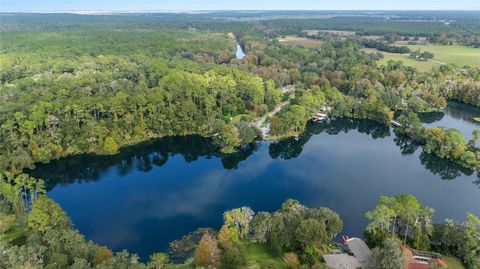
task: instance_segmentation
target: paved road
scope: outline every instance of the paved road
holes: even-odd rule
[[[289,102],[291,101],[286,101],[281,104],[273,110],[254,123],[254,124],[262,133],[263,138],[266,138],[269,131],[270,130],[269,125],[265,126],[263,126],[267,118],[271,118],[272,117],[276,114],[281,111],[282,108],[291,103]]]

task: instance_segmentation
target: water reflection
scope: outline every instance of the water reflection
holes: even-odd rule
[[[478,125],[476,126],[480,126],[478,122],[474,121],[473,118],[476,117],[480,116],[480,109],[477,107],[470,105],[458,102],[449,102],[448,106],[445,109],[445,113],[455,119],[464,121],[472,123]]]
[[[396,133],[396,137],[394,139],[395,144],[401,149],[401,153],[404,155],[410,155],[415,153],[420,146],[407,136],[399,134]]]
[[[439,175],[442,179],[447,180],[452,180],[463,175],[471,176],[474,172],[472,170],[464,167],[448,160],[440,158],[434,155],[423,152],[420,155],[420,160],[422,164],[431,172],[435,175]]]
[[[472,118],[480,116],[480,109],[474,106],[462,103],[456,102],[449,102],[447,106],[443,111],[427,113],[423,113],[419,114],[421,120],[424,122],[424,126],[429,128],[436,127],[447,127],[456,129],[461,132],[467,140],[472,138],[472,134],[473,130],[480,128],[480,123],[476,121]]]
[[[138,145],[122,149],[119,154],[108,156],[101,156],[88,154],[75,156],[54,161],[46,165],[39,164],[36,169],[27,172],[33,176],[46,179],[47,190],[53,189],[57,184],[64,185],[79,182],[95,181],[101,179],[106,171],[114,167],[119,176],[125,176],[134,171],[150,172],[154,167],[163,167],[173,155],[181,155],[188,164],[202,157],[209,159],[214,157],[220,159],[224,169],[237,169],[239,163],[248,159],[259,147],[258,142],[242,146],[233,154],[221,154],[219,148],[212,143],[211,139],[198,136],[182,136],[180,137],[166,137],[158,140],[146,142]],[[269,156],[273,159],[281,158],[286,160],[296,158],[301,155],[305,144],[314,136],[324,133],[331,135],[336,135],[354,130],[360,133],[369,135],[372,139],[384,138],[392,135],[389,127],[366,120],[337,119],[332,121],[317,123],[308,121],[306,131],[297,137],[289,138],[274,142],[269,144]],[[462,175],[472,175],[472,171],[449,161],[424,153],[420,157],[420,162],[435,175],[440,175],[442,179],[453,179]],[[404,155],[414,154],[420,146],[404,136],[395,134],[394,141]],[[443,112],[436,112],[422,115],[422,120],[427,123],[436,115],[443,115]]]
[[[340,119],[333,120],[322,122],[308,122],[307,125],[306,131],[297,137],[289,138],[270,144],[269,149],[270,156],[274,159],[280,158],[283,159],[290,159],[298,157],[302,153],[304,145],[315,135],[323,133],[331,135],[337,135],[341,133],[347,133],[350,131],[355,130],[360,133],[369,135],[374,139],[383,138],[390,135],[390,130],[387,126],[375,123],[375,122],[364,120]]]
[[[217,146],[212,143],[211,139],[198,136],[183,136],[179,137],[166,137],[158,140],[146,142],[141,144],[123,149],[118,154],[107,156],[103,156],[87,154],[74,156],[54,161],[46,165],[40,164],[33,170],[27,172],[33,176],[46,179],[46,184],[47,190],[51,190],[58,184],[69,184],[77,182],[84,182],[100,180],[105,173],[114,166],[119,176],[125,176],[134,171],[150,172],[154,167],[161,167],[166,164],[171,157],[177,155],[181,155],[187,163],[193,162],[200,157],[204,157],[210,159],[213,157],[220,158],[225,169],[236,169],[239,163],[247,159],[256,149],[258,145],[254,143],[242,146],[234,154],[222,154]]]
[[[433,112],[421,113],[418,114],[420,119],[423,123],[431,124],[432,123],[437,122],[441,120],[445,117],[445,112],[443,111],[437,111]]]
[[[338,211],[345,223],[344,233],[354,236],[361,236],[366,224],[364,213],[372,208],[380,195],[413,194],[426,204],[437,209],[437,221],[446,218],[462,219],[468,210],[480,215],[480,188],[472,188],[472,181],[480,182],[472,173],[447,161],[422,153],[421,149],[406,138],[395,135],[385,126],[368,121],[339,119],[321,123],[308,123],[307,130],[297,138],[292,138],[270,143],[264,142],[244,146],[232,155],[221,155],[210,139],[194,136],[165,138],[122,150],[119,154],[111,156],[97,156],[85,155],[62,159],[36,168],[31,174],[46,179],[50,196],[67,211],[76,227],[88,238],[112,248],[116,251],[126,248],[146,259],[153,251],[166,251],[170,242],[189,232],[201,227],[219,228],[222,222],[222,214],[225,210],[245,205],[250,206],[256,211],[263,210],[271,211],[277,209],[285,199],[292,198],[300,200],[308,206],[326,206]],[[454,182],[447,181],[456,178]]]

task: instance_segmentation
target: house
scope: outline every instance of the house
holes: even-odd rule
[[[322,257],[328,266],[335,269],[366,269],[372,257],[372,253],[370,249],[364,241],[358,238],[349,238],[345,236],[343,238],[344,244],[352,255],[344,253],[340,254],[334,254],[322,255]]]
[[[353,269],[362,268],[361,265],[354,256],[352,256],[342,253],[344,254],[334,254],[322,255],[323,258],[327,265],[332,268],[339,269]]]
[[[347,238],[344,242],[346,243],[344,243],[348,248],[353,255],[362,266],[360,267],[363,268],[367,268],[368,264],[370,261],[372,257],[372,252],[365,242],[362,240],[358,238]]]
[[[322,257],[325,262],[330,268],[339,269],[367,269],[372,257],[372,252],[366,243],[362,239],[356,238],[349,238],[346,236],[342,237],[345,246],[351,254],[342,253],[340,254],[332,254],[322,255]],[[441,268],[448,268],[447,264],[439,258],[439,254],[431,252],[425,252],[412,249],[408,247],[403,247],[403,253],[407,261],[405,269],[429,269],[433,263]]]

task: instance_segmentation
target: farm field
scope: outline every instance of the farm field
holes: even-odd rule
[[[434,54],[433,60],[443,62],[449,64],[455,64],[459,66],[463,66],[466,65],[480,67],[480,48],[476,48],[459,45],[408,45],[409,48],[413,50],[424,50],[430,52]]]
[[[298,46],[306,48],[313,48],[322,44],[322,41],[318,40],[315,40],[307,38],[299,37],[291,35],[278,39],[280,43],[294,46]]]
[[[391,60],[398,61],[402,61],[405,65],[414,67],[418,69],[420,71],[428,71],[435,67],[441,66],[440,65],[440,64],[435,62],[425,61],[418,61],[411,58],[406,54],[400,54],[384,52],[381,52],[384,56],[384,58],[379,60],[378,63],[381,64],[386,64]],[[375,49],[363,49],[364,52],[371,53],[379,52],[381,51],[379,51]]]

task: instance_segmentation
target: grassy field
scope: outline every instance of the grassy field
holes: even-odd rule
[[[423,71],[430,71],[433,67],[437,67],[441,65],[438,63],[426,61],[418,61],[413,59],[408,56],[410,55],[391,53],[385,52],[381,52],[384,56],[384,58],[379,60],[378,63],[381,64],[387,64],[388,61],[392,60],[396,61],[400,61],[404,64],[408,66],[416,67],[418,70]],[[368,53],[374,53],[379,51],[375,49],[374,49],[364,49],[362,50]]]
[[[480,48],[476,48],[459,45],[409,45],[407,46],[413,50],[419,50],[426,51],[430,52],[434,54],[434,60],[449,64],[455,64],[459,66],[463,66],[466,65],[480,67]]]
[[[289,45],[298,46],[306,48],[313,48],[318,46],[322,44],[322,41],[318,40],[316,40],[294,36],[286,36],[284,37],[279,39],[280,43]]]
[[[458,258],[444,256],[442,259],[444,261],[448,264],[448,268],[451,269],[465,269],[465,267],[460,260],[456,259]]]
[[[317,36],[319,32],[320,33],[327,33],[340,36],[351,36],[356,34],[356,32],[352,31],[347,31],[329,30],[304,30],[302,31],[308,34],[306,35],[313,36]]]

